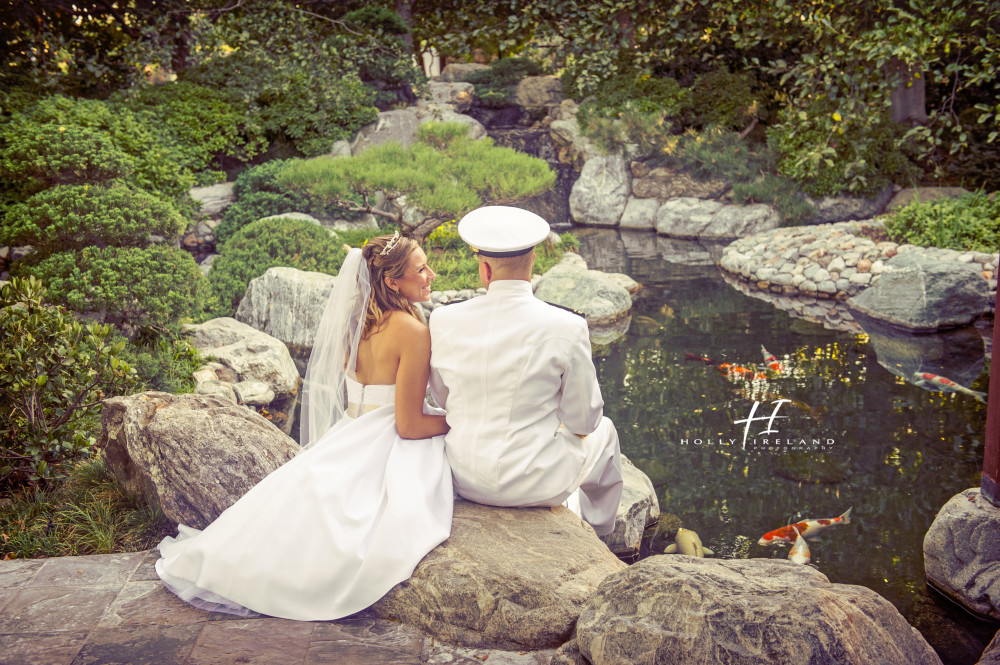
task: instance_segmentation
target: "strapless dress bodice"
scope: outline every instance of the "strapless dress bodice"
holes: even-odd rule
[[[346,384],[347,392],[347,403],[346,415],[356,418],[377,408],[395,403],[395,384],[380,384],[364,385],[347,376]]]

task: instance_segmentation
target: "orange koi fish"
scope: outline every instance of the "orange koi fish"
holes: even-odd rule
[[[780,544],[789,544],[795,542],[798,535],[805,537],[815,537],[818,533],[831,526],[850,523],[850,514],[853,508],[849,508],[846,512],[838,517],[830,519],[808,520],[776,529],[765,534],[759,539],[758,544],[764,546]]]
[[[761,350],[763,354],[765,363],[768,368],[775,372],[780,373],[784,372],[784,366],[774,355],[769,352],[761,345]]]
[[[794,563],[804,565],[810,563],[810,551],[807,542],[800,532],[796,530],[796,538],[787,558]]]
[[[714,361],[706,357],[697,355],[692,353],[685,353],[685,359],[689,360],[702,362],[709,365],[713,365],[716,363]]]
[[[971,396],[978,401],[982,403],[986,403],[986,393],[980,391],[976,391],[961,385],[945,377],[930,373],[922,372],[915,372],[913,376],[918,384],[930,383],[945,391],[960,392]]]

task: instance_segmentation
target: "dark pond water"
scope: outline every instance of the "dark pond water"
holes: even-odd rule
[[[979,485],[986,406],[966,394],[931,392],[904,380],[917,369],[952,377],[985,392],[984,342],[977,328],[918,340],[827,327],[791,314],[728,285],[714,265],[722,248],[660,239],[655,234],[575,229],[589,267],[628,274],[646,286],[634,308],[629,332],[620,340],[594,351],[608,416],[617,424],[624,453],[654,481],[663,514],[674,514],[720,557],[786,557],[788,549],[759,547],[757,540],[766,532],[799,519],[836,517],[852,507],[851,525],[832,527],[821,540],[811,541],[812,564],[834,582],[863,585],[881,594],[924,634],[946,663],[974,663],[998,626],[972,619],[925,588],[922,540],[938,509],[959,491]],[[763,364],[762,345],[780,360],[783,370],[752,380],[726,375],[715,366],[724,362],[749,368]],[[775,399],[794,400],[782,406],[772,434],[756,436],[768,423],[753,422],[744,445],[744,423],[755,401],[762,402],[755,417],[771,415]],[[843,325],[836,315],[819,313],[814,318]],[[689,354],[706,357],[712,364],[690,359]]]

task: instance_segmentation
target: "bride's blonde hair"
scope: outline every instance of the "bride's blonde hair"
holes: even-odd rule
[[[391,289],[386,283],[385,277],[400,279],[404,276],[411,255],[418,245],[412,238],[386,235],[370,238],[362,249],[362,255],[368,266],[371,285],[371,292],[362,333],[362,339],[366,339],[379,330],[391,310],[399,310],[420,319],[417,309],[401,294]]]

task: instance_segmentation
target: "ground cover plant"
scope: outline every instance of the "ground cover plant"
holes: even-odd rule
[[[953,199],[949,198],[932,201],[915,201],[885,217],[885,229],[890,238],[896,242],[928,247],[938,247],[964,251],[975,251],[995,254],[1000,246],[1000,198],[977,192]]]

